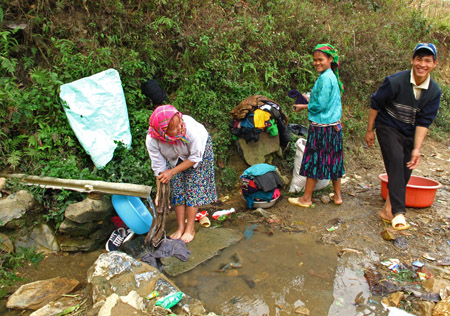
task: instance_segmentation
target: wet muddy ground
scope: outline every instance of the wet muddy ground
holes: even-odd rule
[[[191,296],[201,299],[210,311],[226,315],[293,315],[309,309],[311,315],[388,315],[380,303],[382,297],[371,294],[364,275],[368,268],[382,269],[379,262],[391,258],[398,258],[401,262],[410,263],[416,260],[424,262],[435,274],[450,275],[450,268],[439,267],[423,258],[425,253],[438,259],[450,257],[450,150],[448,146],[428,139],[422,151],[423,157],[419,167],[413,174],[427,177],[441,182],[443,186],[438,190],[434,203],[431,207],[420,209],[408,208],[407,218],[411,225],[411,229],[393,234],[406,240],[406,249],[400,249],[391,241],[384,240],[379,233],[388,227],[378,218],[378,212],[384,204],[377,175],[384,172],[379,149],[363,150],[353,155],[353,161],[347,161],[346,176],[343,183],[344,203],[340,206],[321,202],[322,196],[327,196],[329,191],[319,192],[315,198],[315,208],[303,208],[291,206],[287,201],[287,192],[269,211],[276,220],[269,220],[248,209],[238,193],[220,207],[224,209],[233,207],[238,211],[234,217],[224,222],[224,226],[239,228],[243,232],[250,229],[253,233],[237,244],[226,249],[218,256],[188,272],[173,278],[178,287]],[[20,272],[29,282],[55,276],[74,276],[85,283],[86,271],[99,253],[50,256],[40,264],[38,270],[28,266]],[[13,316],[20,313],[3,311],[1,305],[0,314]],[[173,217],[168,222],[169,231],[174,222]],[[235,262],[238,266],[226,265]]]

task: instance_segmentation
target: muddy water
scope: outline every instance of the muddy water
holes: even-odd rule
[[[318,243],[308,234],[278,232],[272,236],[256,231],[251,237],[223,251],[220,256],[215,258],[195,269],[175,278],[175,283],[186,293],[203,301],[208,309],[218,314],[259,316],[268,315],[294,315],[304,306],[309,309],[311,315],[371,315],[383,315],[382,309],[377,308],[378,303],[374,301],[372,306],[365,304],[355,305],[356,296],[365,302],[370,294],[361,269],[359,259],[348,261],[344,259],[339,263],[336,248]],[[238,256],[242,267],[219,271],[225,264],[236,262]]]

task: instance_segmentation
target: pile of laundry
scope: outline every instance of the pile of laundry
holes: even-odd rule
[[[233,119],[229,126],[234,139],[242,138],[248,143],[252,141],[256,143],[259,139],[259,135],[261,132],[265,132],[272,136],[279,135],[281,148],[283,149],[289,144],[290,138],[289,131],[287,127],[287,118],[279,104],[272,100],[262,95],[253,95],[243,100],[230,112]]]
[[[243,196],[249,208],[251,208],[257,205],[263,208],[272,206],[278,199],[281,195],[280,190],[283,184],[280,176],[276,170],[276,167],[265,163],[256,164],[246,169],[241,176],[241,185]]]

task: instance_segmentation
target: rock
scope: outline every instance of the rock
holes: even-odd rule
[[[283,187],[287,187],[285,186],[289,185],[290,181],[289,177],[285,175],[282,175],[279,169],[277,167],[276,169],[277,173],[278,173],[283,184]]]
[[[418,315],[425,316],[432,316],[432,312],[435,305],[435,303],[427,301],[416,301],[414,305],[414,309],[419,312]]]
[[[108,239],[115,227],[111,221],[106,221],[100,226],[90,235],[86,238],[74,237],[75,238],[68,237],[64,237],[60,238],[60,247],[62,251],[69,252],[87,252],[95,250],[99,248],[104,247],[106,240]]]
[[[14,246],[12,242],[6,234],[0,233],[0,249],[1,251],[6,253],[10,253],[14,251]]]
[[[91,222],[80,224],[76,222],[72,221],[67,218],[65,218],[63,222],[61,224],[58,230],[59,233],[68,235],[73,236],[79,236],[86,237],[93,233],[99,226],[99,222],[95,221],[96,222]]]
[[[383,298],[382,302],[387,306],[392,307],[390,306],[394,306],[397,307],[400,303],[400,302],[404,297],[404,293],[402,292],[391,293],[388,297]]]
[[[30,238],[36,242],[37,247],[37,251],[47,253],[51,253],[58,252],[60,249],[57,241],[54,234],[53,230],[46,224],[41,224],[41,225],[33,229]]]
[[[37,212],[42,210],[42,206],[40,206],[34,198],[32,194],[24,190],[19,190],[16,194],[8,196],[7,198],[0,200],[0,227],[3,226],[9,227],[7,224],[17,219],[21,219],[26,213],[31,212]]]
[[[88,269],[88,281],[92,286],[92,295],[94,303],[104,300],[112,294],[115,293],[120,296],[125,296],[132,291],[136,291],[141,297],[145,297],[154,290],[157,289],[160,295],[169,294],[178,290],[167,278],[156,269],[145,263],[139,261],[124,253],[117,251],[101,254],[94,264]]]
[[[136,291],[132,291],[126,296],[124,296],[120,297],[120,298],[122,302],[127,304],[138,310],[143,310],[145,307],[143,300],[143,298],[138,295]]]
[[[88,252],[93,251],[99,248],[100,244],[97,240],[91,239],[79,239],[65,238],[60,241],[60,245],[61,251],[68,252]]]
[[[100,309],[98,316],[110,316],[111,314],[112,309],[114,308],[119,301],[119,296],[116,294],[114,293],[108,297],[103,305]]]
[[[436,293],[440,293],[441,290],[446,288],[450,286],[450,281],[438,277],[434,277],[426,280],[422,282],[422,286],[429,292]]]
[[[311,314],[310,313],[309,309],[305,306],[300,306],[296,308],[295,311],[296,314],[305,315],[307,316]]]
[[[42,307],[52,301],[59,298],[63,295],[71,292],[78,287],[80,283],[74,279],[69,279],[61,277],[56,277],[56,278],[29,283],[22,286],[10,296],[6,304],[6,308],[17,309],[29,309],[36,310]]]
[[[188,261],[184,262],[174,257],[162,258],[161,261],[164,266],[164,272],[171,276],[175,276],[188,271],[194,268],[204,262],[219,254],[221,250],[230,246],[243,239],[243,233],[233,228],[223,228],[215,229],[205,228],[207,229],[202,229],[195,235],[195,239],[186,246],[191,252],[191,254]]]
[[[0,177],[0,190],[3,190],[5,188],[6,182],[6,178],[2,177]]]
[[[251,142],[247,143],[243,138],[239,138],[237,142],[238,150],[242,155],[246,163],[251,166],[252,165],[262,163],[271,163],[272,158],[271,155],[273,153],[277,153],[281,158],[282,154],[279,139],[279,134],[273,137],[265,132],[259,133],[259,140],[256,142]]]
[[[450,315],[450,298],[448,298],[446,299],[441,301],[437,303],[433,309],[432,315],[435,316],[446,316]]]
[[[57,315],[61,313],[69,308],[77,306],[80,302],[76,299],[72,297],[63,297],[55,301],[51,302],[30,314],[30,316],[40,316]]]
[[[143,315],[140,312],[144,310],[145,306],[143,302],[143,298],[138,295],[135,291],[131,291],[127,296],[119,296],[114,293],[108,297],[103,305],[99,311],[98,316],[113,316],[136,315]]]
[[[324,204],[329,204],[331,200],[329,196],[327,195],[322,195],[321,198],[321,202]]]
[[[21,235],[16,239],[14,244],[16,249],[19,247],[28,248],[36,248],[37,252],[49,253],[53,253],[58,252],[60,248],[57,240],[52,229],[46,224],[41,224],[33,229],[28,236],[29,231],[25,229],[21,230]]]
[[[72,204],[67,207],[65,211],[65,217],[70,220],[77,223],[82,224],[90,222],[99,221],[105,220],[112,215],[114,209],[112,204],[110,200],[106,195],[100,200],[87,198],[80,202]]]

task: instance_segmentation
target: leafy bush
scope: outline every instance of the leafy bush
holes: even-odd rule
[[[347,142],[362,142],[369,99],[386,75],[409,68],[409,53],[418,41],[434,41],[438,46],[442,65],[448,64],[448,48],[438,40],[448,38],[449,28],[439,23],[439,29],[421,11],[408,6],[406,1],[381,0],[377,1],[334,0],[308,1],[287,0],[277,1],[155,1],[131,1],[103,0],[90,2],[50,0],[36,6],[28,1],[16,2],[0,0],[0,18],[3,23],[0,32],[0,81],[3,88],[0,92],[0,170],[77,179],[93,179],[154,185],[154,179],[144,141],[152,109],[140,91],[140,84],[147,79],[156,78],[168,93],[170,103],[205,124],[212,137],[216,159],[228,162],[232,146],[228,125],[230,110],[245,98],[253,94],[263,94],[279,102],[289,116],[289,123],[308,124],[306,112],[295,113],[291,110],[292,100],[285,95],[291,87],[303,91],[310,91],[317,77],[311,62],[311,50],[319,42],[330,42],[338,48],[342,57],[341,76],[346,88],[343,98],[345,135]],[[112,161],[102,170],[97,170],[70,128],[59,100],[59,86],[99,72],[112,67],[120,72],[127,103],[133,140],[131,151],[119,146]],[[447,124],[449,103],[448,82],[440,81],[444,91],[442,106],[432,134],[438,137],[448,132]],[[218,173],[221,186],[230,189],[233,176],[231,161]],[[24,28],[8,28],[8,21],[29,21]],[[444,70],[437,70],[437,76],[445,79]],[[291,161],[293,152],[287,152],[286,157]]]

